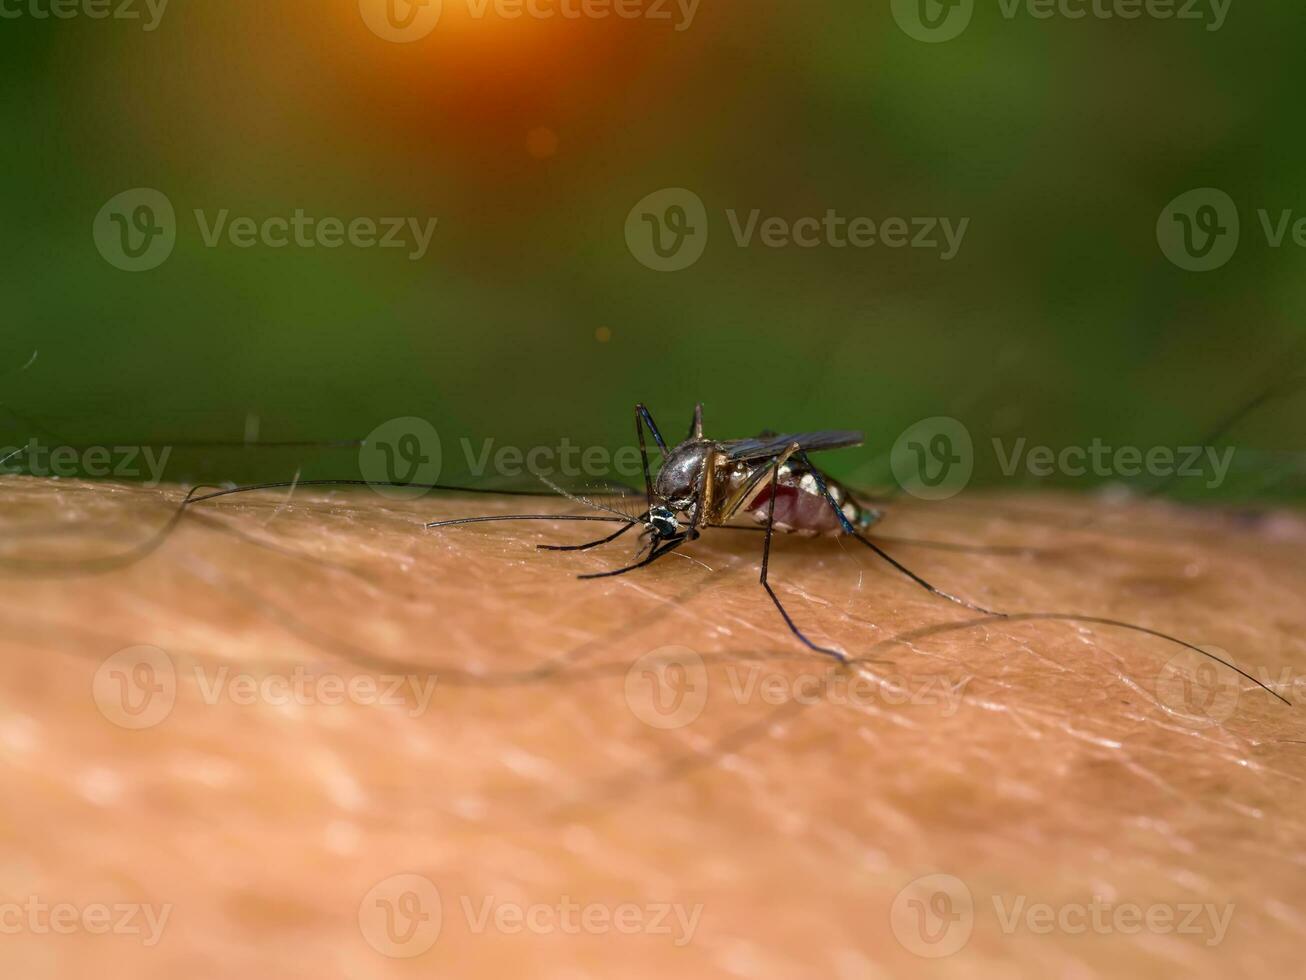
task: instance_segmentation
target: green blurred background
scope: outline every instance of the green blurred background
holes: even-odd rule
[[[1255,210],[1306,216],[1300,100],[1306,15],[1294,5],[1234,1],[1220,30],[1200,20],[1005,17],[1000,0],[976,0],[970,26],[946,43],[922,43],[898,26],[889,0],[824,5],[703,0],[686,30],[670,20],[471,17],[467,0],[446,0],[439,26],[418,41],[393,44],[368,28],[358,0],[172,0],[153,31],[137,20],[33,17],[50,0],[7,0],[0,38],[4,61],[0,276],[6,301],[3,403],[73,443],[242,439],[253,417],[265,441],[358,439],[392,417],[426,417],[446,440],[495,438],[499,444],[629,444],[634,401],[643,400],[677,437],[696,398],[707,402],[709,435],[737,437],[763,429],[864,428],[868,450],[829,457],[832,470],[865,478],[905,428],[924,416],[955,415],[975,435],[978,485],[1004,482],[987,440],[1023,436],[1032,444],[1184,445],[1296,364],[1306,301],[1306,250],[1267,245]],[[438,217],[429,253],[415,262],[402,250],[206,246],[192,211],[239,216]],[[965,243],[950,262],[928,249],[735,246],[725,210],[773,216],[967,217]],[[1229,437],[1247,449],[1219,497],[1302,497],[1302,395],[1293,393],[1248,416]],[[654,272],[633,257],[623,230],[635,202],[664,187],[689,187],[705,202],[711,231],[701,260],[679,272]],[[1157,246],[1157,216],[1179,193],[1219,187],[1238,204],[1243,237],[1230,262],[1209,273],[1177,268]],[[126,273],[101,257],[91,227],[106,201],[139,186],[161,190],[177,209],[177,247],[157,269]],[[167,474],[176,480],[358,475],[354,450],[177,451]],[[26,441],[34,422],[4,418],[7,442]],[[1180,482],[1178,495],[1205,497],[1202,481]]]

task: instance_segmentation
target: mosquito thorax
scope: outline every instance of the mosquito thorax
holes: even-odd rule
[[[670,452],[658,474],[654,487],[655,495],[677,507],[683,502],[686,509],[697,496],[703,469],[707,464],[713,451],[713,444],[707,441],[694,440],[682,443]]]

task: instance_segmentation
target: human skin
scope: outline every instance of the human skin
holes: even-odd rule
[[[630,576],[584,582],[574,576],[630,562],[635,536],[587,553],[539,553],[536,544],[584,542],[614,529],[602,523],[498,523],[425,531],[424,521],[477,514],[580,512],[566,501],[441,495],[397,502],[370,490],[246,493],[192,506],[154,549],[130,550],[168,522],[183,490],[14,478],[5,481],[0,765],[6,789],[0,823],[0,969],[9,977],[415,977],[1287,976],[1298,966],[1306,895],[1306,696],[1305,519],[1286,512],[1250,516],[1075,497],[963,497],[939,505],[907,500],[890,505],[880,535],[1028,551],[950,551],[890,540],[883,547],[941,588],[997,611],[1077,613],[1128,620],[1225,653],[1295,703],[1290,707],[1225,668],[1193,670],[1198,656],[1162,639],[1088,622],[987,618],[920,590],[854,541],[776,539],[771,581],[809,636],[854,658],[846,667],[795,642],[757,582],[760,534],[720,531]],[[76,908],[142,903],[162,923],[155,943],[143,911],[104,935],[84,919],[44,927],[32,901]]]

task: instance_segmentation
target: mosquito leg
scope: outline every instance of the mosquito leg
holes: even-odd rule
[[[614,541],[636,525],[632,523],[623,526],[613,533],[600,539],[583,544],[575,545],[537,545],[538,550],[572,552],[589,550]]]
[[[667,445],[653,419],[650,412],[644,404],[641,403],[636,406],[637,415],[649,429],[659,450],[665,458],[669,451]]]
[[[635,417],[638,444],[642,462],[642,470],[646,495],[646,508],[652,508],[652,481],[647,448],[644,433],[644,425],[641,411],[644,407],[637,404]]]
[[[649,411],[643,403],[637,403],[636,408],[636,429],[642,464],[642,469],[646,494],[646,507],[651,508],[653,503],[653,486],[646,443],[643,428],[647,426],[662,454],[664,461],[668,453],[668,448]]]
[[[833,497],[820,470],[813,466],[805,451],[798,449],[797,454],[813,475],[823,495],[838,518],[845,533],[857,539],[898,571],[926,590],[935,595],[974,611],[1003,618],[1006,614],[983,607],[939,589],[895,559],[868,538],[859,533],[849,520]]]
[[[1009,614],[984,607],[939,589],[895,559],[868,538],[854,530],[850,534],[891,566],[930,593],[971,610],[990,616],[1005,618]]]
[[[706,522],[705,503],[708,498],[708,483],[712,469],[711,464],[702,466],[698,479],[696,494],[697,502],[693,508],[692,515],[687,532],[689,539],[694,540],[700,536],[700,527]]]
[[[651,551],[647,557],[636,563],[614,570],[605,572],[580,575],[576,577],[584,580],[618,576],[646,566],[673,551],[689,539],[686,535],[682,534],[666,539]]]
[[[841,663],[848,663],[848,658],[840,651],[818,645],[805,636],[793,620],[768,581],[770,551],[774,530],[774,513],[779,471],[790,455],[799,450],[796,443],[788,449],[771,464],[770,493],[759,582],[766,591],[790,630],[796,638],[812,650],[831,657]]]
[[[853,529],[834,501],[819,470],[811,466],[804,453],[799,449],[799,455],[812,471],[827,500],[839,516],[845,530],[897,570],[931,593],[985,615],[1009,620],[1040,619],[1073,621],[1112,626],[1163,639],[1193,651],[1230,669],[1251,681],[1285,704],[1292,703],[1264,683],[1234,664],[1228,662],[1193,644],[1167,633],[1119,620],[1076,614],[1053,613],[1011,614],[988,609],[940,590],[896,560],[873,542]]]
[[[1045,553],[1045,549],[1023,546],[991,545],[977,545],[883,535],[874,535],[878,541],[921,548],[973,554],[980,554],[1000,556],[1035,556]],[[752,526],[721,524],[705,524],[704,527],[722,530],[755,533],[765,533],[765,528],[761,526]]]

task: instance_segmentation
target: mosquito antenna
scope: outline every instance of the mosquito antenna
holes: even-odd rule
[[[591,515],[530,514],[532,515],[497,515],[450,519],[427,523],[424,528],[431,529],[491,522],[525,520],[548,521],[579,521],[619,523],[632,524],[626,518]]]
[[[304,487],[321,486],[365,486],[415,490],[435,490],[461,493],[533,497],[552,496],[541,491],[483,488],[444,484],[420,484],[354,479],[324,479],[316,480],[282,481],[235,487],[223,487],[212,484],[197,485],[194,489],[211,489],[215,491],[192,499],[189,503],[199,503],[225,496],[249,492],[282,489],[294,486]],[[621,488],[626,494],[613,491],[614,496],[629,495],[635,493],[630,488],[614,482],[608,485]]]
[[[584,496],[570,492],[555,483],[548,477],[541,473],[536,473],[537,477],[546,485],[560,495],[580,505],[607,512],[628,521],[633,523],[634,519],[630,515],[599,503]]]

